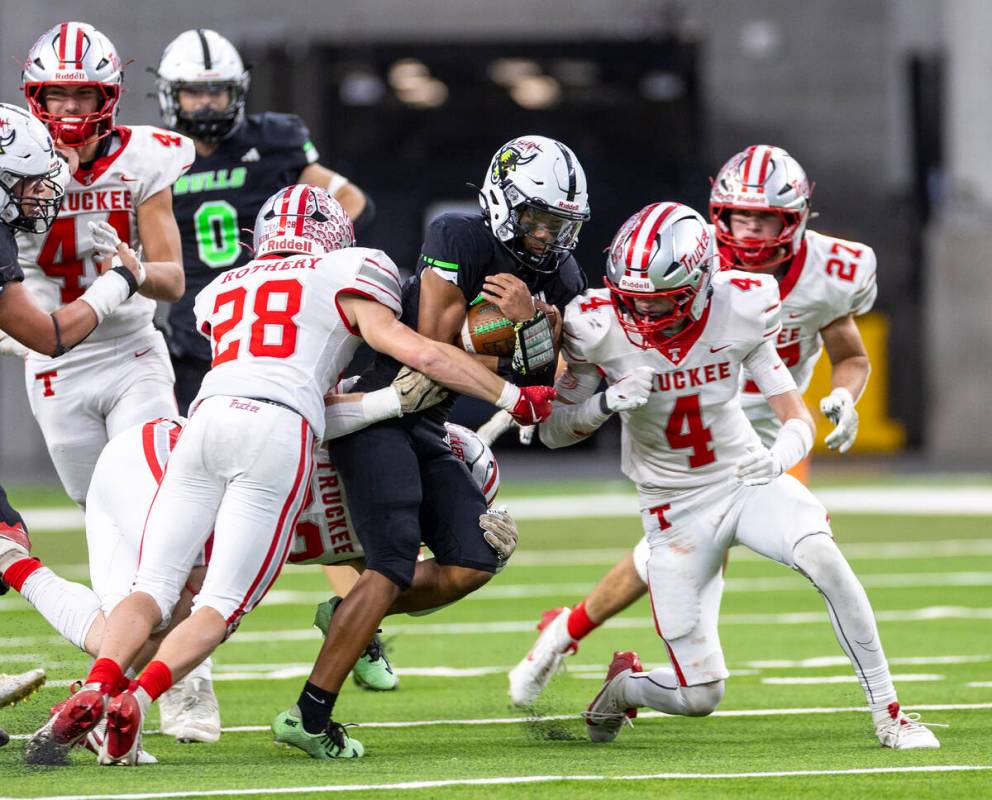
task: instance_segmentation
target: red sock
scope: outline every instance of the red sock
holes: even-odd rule
[[[575,641],[579,641],[600,625],[591,620],[587,614],[585,608],[585,599],[573,608],[569,615],[567,622],[567,629],[570,637]]]
[[[25,580],[34,572],[44,566],[38,558],[28,557],[19,560],[13,563],[2,575],[3,581],[20,593]]]
[[[173,685],[172,672],[165,663],[157,660],[149,663],[145,669],[138,678],[138,685],[146,691],[153,701]]]
[[[126,686],[127,681],[120,667],[113,659],[105,658],[98,658],[94,663],[87,678],[85,683],[99,683],[103,691],[109,694],[117,694]]]

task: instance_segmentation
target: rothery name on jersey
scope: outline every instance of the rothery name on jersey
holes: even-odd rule
[[[263,262],[256,262],[247,266],[227,272],[222,277],[220,282],[225,283],[243,278],[259,271],[265,271],[269,272],[300,269],[316,270],[316,264],[320,261],[320,257],[294,257],[283,260]]]

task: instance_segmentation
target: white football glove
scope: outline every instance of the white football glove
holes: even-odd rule
[[[520,443],[526,446],[531,444],[537,425],[531,425],[521,426],[515,422],[508,412],[504,410],[499,410],[485,423],[477,429],[476,433],[484,443],[491,446],[495,440],[512,427],[516,426],[518,430],[518,436]]]
[[[499,560],[499,565],[496,571],[501,571],[517,547],[518,535],[516,524],[505,507],[499,507],[494,509],[490,509],[479,517],[479,525],[483,530],[483,537],[496,553]]]
[[[402,415],[422,411],[435,405],[445,399],[448,394],[448,390],[425,375],[404,365],[400,370],[391,385],[399,398]]]
[[[655,371],[652,367],[642,366],[635,369],[607,389],[605,393],[605,406],[611,412],[631,410],[645,405],[648,401],[652,386]]]
[[[87,222],[92,238],[97,260],[102,262],[118,254],[118,246],[122,243],[115,228],[106,221],[92,222]]]
[[[735,477],[747,486],[757,486],[766,484],[783,474],[783,466],[778,456],[768,448],[748,446],[746,455],[736,463]]]
[[[837,427],[825,437],[825,442],[830,449],[836,449],[842,454],[847,452],[853,445],[857,436],[859,423],[859,417],[855,407],[853,398],[849,390],[843,387],[838,387],[820,401],[820,411]]]

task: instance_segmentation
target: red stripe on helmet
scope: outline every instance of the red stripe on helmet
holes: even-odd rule
[[[65,60],[66,42],[68,35],[68,23],[61,23],[58,37],[59,41],[58,52],[58,57],[61,65],[64,65]]]
[[[278,234],[284,234],[287,226],[287,217],[292,196],[295,187],[286,190],[282,197],[282,206],[278,213],[279,215],[279,223]]]
[[[749,146],[745,152],[745,159],[742,168],[742,182],[745,186],[751,183],[750,177],[750,173],[753,163],[754,156],[757,150],[757,146]]]
[[[76,31],[76,56],[75,60],[77,69],[82,69],[82,63],[84,39],[84,31],[80,26]]]
[[[679,205],[678,203],[672,203],[668,205],[655,222],[649,232],[646,240],[647,246],[642,249],[640,270],[646,270],[650,261],[651,249],[651,244],[665,220],[672,214]]]
[[[758,180],[759,186],[758,191],[762,193],[764,192],[764,184],[767,178],[767,169],[772,155],[771,148],[766,148],[762,160]]]
[[[297,206],[297,214],[295,226],[295,234],[302,237],[305,222],[307,205],[311,194],[311,190],[309,186],[304,186]]]
[[[634,255],[633,250],[634,244],[643,225],[650,216],[661,204],[655,203],[644,208],[640,213],[640,220],[628,238],[627,244],[624,256],[625,274],[629,275],[633,265]]]

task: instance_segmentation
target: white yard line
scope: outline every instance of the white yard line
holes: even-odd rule
[[[745,666],[758,669],[811,668],[816,668],[849,665],[849,660],[845,655],[816,657],[798,660],[761,660],[744,662]],[[950,664],[984,663],[992,660],[992,655],[951,655],[949,656],[898,657],[891,657],[887,659],[889,664],[910,665],[927,665]]]
[[[976,487],[867,487],[863,488],[826,488],[814,493],[832,513],[869,513],[893,515],[933,515],[992,516],[992,488]],[[622,517],[639,517],[638,498],[633,494],[607,493],[590,495],[557,495],[527,498],[507,497],[505,501],[517,521],[547,519]],[[75,508],[35,508],[21,509],[28,527],[31,531],[55,531],[83,528],[83,513]]]
[[[702,781],[713,780],[861,775],[964,772],[992,770],[992,765],[932,765],[918,766],[783,771],[708,773],[678,773],[672,772],[625,775],[535,775],[400,782],[384,784],[332,784],[298,787],[266,787],[199,790],[185,789],[173,792],[164,792],[37,796],[31,800],[156,800],[175,797],[211,797],[283,794],[308,794],[380,790],[385,791],[418,790],[460,786],[482,786],[528,784],[559,782],[607,782],[624,781],[681,780]],[[26,800],[26,798],[10,796],[0,800]]]
[[[807,676],[799,677],[791,676],[769,677],[761,678],[761,683],[772,685],[808,685],[854,683],[859,682],[856,675],[833,675],[831,676]],[[945,676],[940,674],[919,674],[907,673],[905,674],[892,674],[891,677],[894,682],[932,682],[945,680]]]
[[[357,723],[355,727],[383,729],[449,726],[476,726],[528,724],[581,719],[578,713],[537,716],[524,716],[497,718],[479,718],[366,722]],[[790,716],[854,713],[869,714],[866,707],[813,707],[717,710],[709,716],[734,718],[741,717]],[[904,711],[968,711],[992,709],[992,702],[968,704],[925,704],[902,707]],[[271,731],[270,724],[222,727],[224,733],[253,733]],[[671,716],[654,710],[639,712],[638,719],[665,718]],[[11,735],[14,740],[27,740],[32,734]],[[146,735],[159,735],[159,730],[147,730]]]

